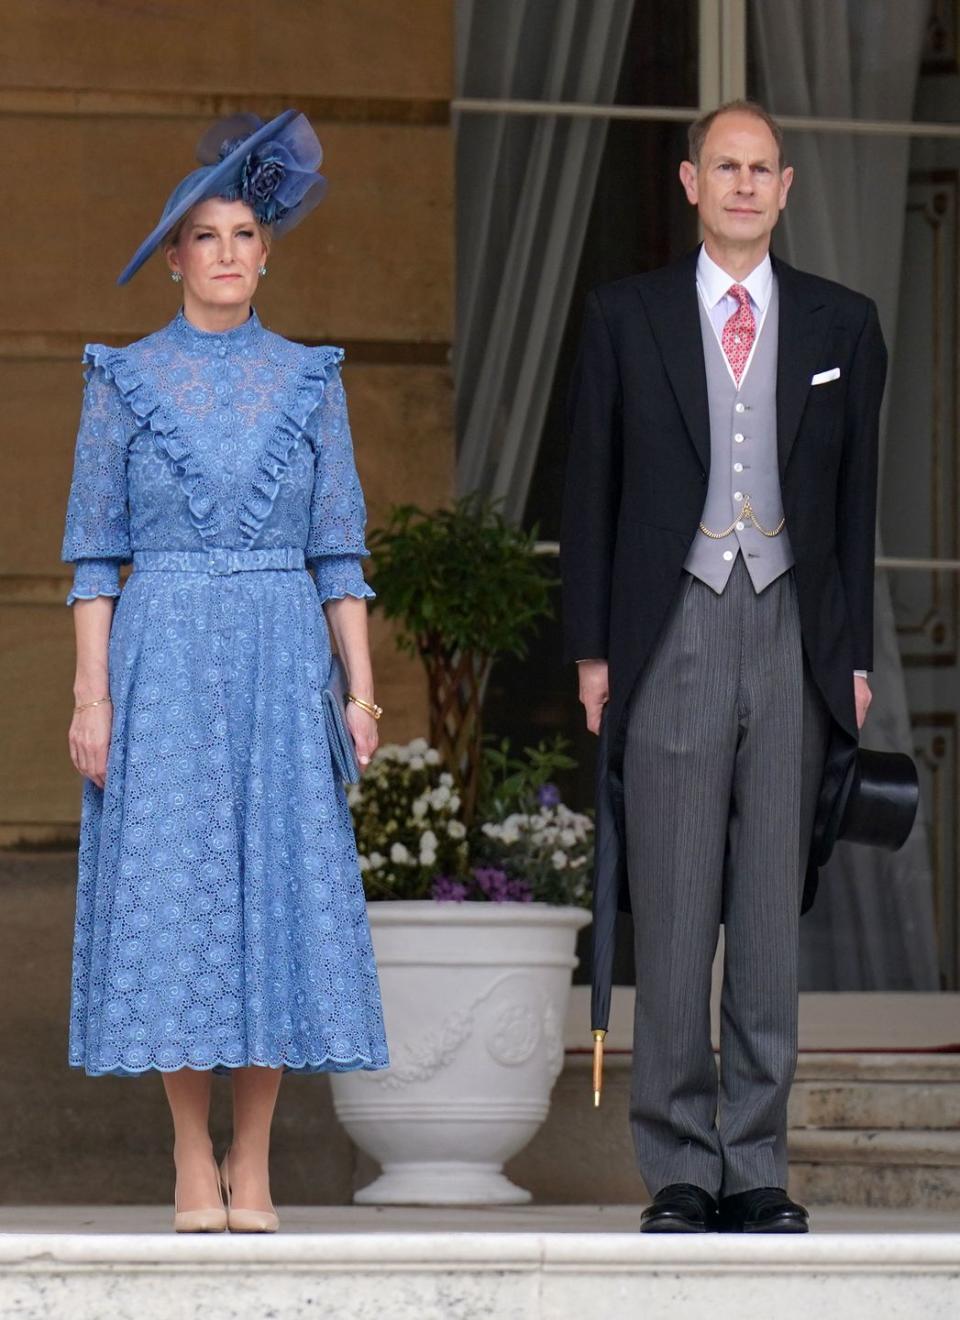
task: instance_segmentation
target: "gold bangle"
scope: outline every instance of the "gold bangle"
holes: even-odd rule
[[[76,713],[104,704],[111,704],[111,698],[108,696],[90,702],[74,706],[74,712]]]
[[[352,702],[372,716],[378,722],[383,714],[383,708],[375,702],[368,702],[348,692],[346,695],[348,701]]]

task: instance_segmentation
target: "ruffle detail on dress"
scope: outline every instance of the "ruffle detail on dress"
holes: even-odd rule
[[[123,400],[131,409],[142,431],[151,433],[158,448],[179,480],[180,488],[187,501],[191,523],[205,542],[215,537],[219,529],[216,498],[181,434],[177,423],[123,351],[98,344],[87,344],[82,359],[87,367],[99,369],[106,378],[115,384]]]
[[[119,597],[121,590],[119,580],[119,560],[86,558],[76,561],[73,584],[66,601],[66,605],[72,605],[75,601],[95,599],[99,596]]]
[[[119,588],[112,590],[91,590],[89,591],[72,588],[66,599],[66,603],[69,607],[79,600],[83,601],[95,599],[99,597],[119,597],[121,593]]]
[[[305,366],[300,374],[292,401],[281,408],[278,424],[263,448],[250,492],[239,508],[238,519],[244,546],[252,546],[272,510],[281,482],[295,448],[301,439],[306,438],[308,425],[322,402],[331,367],[338,366],[344,359],[344,349],[324,346],[323,348],[309,350]]]
[[[317,593],[321,603],[329,600],[342,599],[348,596],[371,599],[375,598],[375,592],[364,579],[360,561],[360,553],[335,555],[310,558],[307,564],[313,568]]]

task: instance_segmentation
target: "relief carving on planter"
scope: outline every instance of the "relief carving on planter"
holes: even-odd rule
[[[514,1001],[506,1004],[501,1008],[486,1035],[486,1048],[491,1057],[497,1062],[505,1066],[517,1066],[526,1062],[534,1053],[541,1040],[541,1028],[538,1017],[530,1003]]]
[[[370,1081],[386,1090],[398,1090],[411,1084],[425,1082],[450,1064],[462,1044],[473,1032],[476,1002],[466,1008],[457,1010],[444,1019],[439,1028],[423,1035],[416,1045],[402,1044],[390,1050],[391,1066],[383,1072],[365,1074]]]
[[[563,1062],[563,1040],[556,1012],[532,978],[518,973],[507,973],[487,987],[467,1005],[451,1012],[434,1028],[423,1033],[413,1042],[391,1043],[391,1067],[383,1072],[364,1074],[364,1082],[392,1091],[427,1081],[452,1064],[463,1045],[474,1032],[479,1010],[492,999],[497,999],[492,1012],[482,1016],[493,1018],[484,1032],[484,1043],[491,1058],[505,1066],[518,1066],[529,1061],[543,1041],[551,1086],[561,1070]]]

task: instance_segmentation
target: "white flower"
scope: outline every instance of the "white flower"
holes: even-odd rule
[[[452,787],[454,780],[452,775],[448,772],[442,772],[439,778],[440,785],[448,788]]]
[[[455,812],[459,810],[461,802],[460,796],[455,793],[449,795],[448,807],[451,812]]]
[[[562,870],[566,868],[567,862],[566,854],[557,849],[551,856],[551,864],[555,870]]]
[[[425,867],[432,867],[436,861],[436,852],[432,850],[427,851],[421,851],[419,860],[421,865]]]
[[[397,841],[392,844],[390,851],[390,860],[396,864],[400,864],[407,863],[410,859],[410,855],[406,847],[403,843]]]
[[[420,842],[420,846],[421,852],[424,848],[431,849],[435,849],[437,845],[437,839],[435,834],[430,828],[421,835]]]
[[[369,864],[371,869],[376,870],[382,868],[385,863],[385,858],[377,851],[373,851],[369,857]]]
[[[497,839],[501,838],[502,832],[500,826],[492,822],[485,822],[481,827],[481,831],[489,838]],[[452,821],[451,820],[449,828],[458,822]]]
[[[507,845],[511,845],[518,842],[520,836],[518,831],[514,828],[508,827],[505,822],[499,834],[500,840]]]
[[[412,811],[413,817],[417,820],[421,819],[426,813],[428,806],[428,801],[426,797],[419,797],[412,803]]]
[[[429,795],[429,803],[435,810],[439,810],[452,801],[450,790],[447,786],[441,784],[438,788],[434,789]]]
[[[429,748],[424,755],[424,760],[427,765],[436,765],[440,763],[440,754],[435,748]]]
[[[466,833],[466,828],[463,823],[457,820],[450,820],[447,826],[447,832],[450,837],[456,840],[464,839]],[[484,832],[487,832],[490,827],[486,826],[482,827]]]
[[[361,873],[367,871],[372,866],[369,858],[362,854],[358,854],[358,867]]]
[[[577,837],[575,831],[570,828],[565,828],[560,831],[560,842],[567,847],[572,847],[576,842]]]
[[[412,755],[417,756],[421,756],[428,751],[429,745],[426,739],[422,737],[417,737],[407,744],[407,751]]]
[[[420,770],[424,768],[425,762],[424,757],[415,755],[410,758],[409,764],[411,769],[416,770]]]

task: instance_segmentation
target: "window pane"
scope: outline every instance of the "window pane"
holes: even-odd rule
[[[696,107],[698,100],[698,0],[674,0],[667,22],[659,0],[600,0],[594,4],[577,0],[457,0],[458,94],[466,97],[680,107]]]

